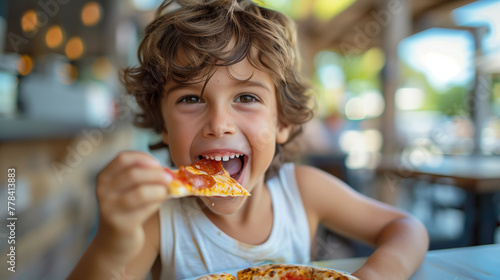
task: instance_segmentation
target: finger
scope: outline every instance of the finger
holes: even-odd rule
[[[117,175],[110,183],[106,185],[110,185],[102,187],[108,190],[101,190],[106,193],[110,192],[115,194],[113,195],[119,195],[121,193],[130,189],[138,187],[142,185],[149,184],[163,185],[164,187],[168,186],[171,180],[170,175],[165,172],[163,168],[141,168],[133,167],[126,170],[121,174]]]
[[[99,173],[98,178],[99,181],[106,181],[110,180],[120,173],[125,169],[133,166],[148,167],[161,167],[160,163],[157,159],[150,155],[146,153],[137,151],[125,151],[121,152]]]
[[[129,190],[122,194],[116,201],[117,207],[125,211],[131,211],[139,209],[147,206],[153,204],[160,203],[166,200],[168,197],[167,188],[163,185],[144,185],[139,187]]]
[[[130,165],[127,167],[122,167],[121,171],[114,174],[107,174],[108,179],[98,178],[97,194],[99,198],[108,195],[115,196],[128,189],[145,184],[158,184],[168,186],[172,179],[161,165],[149,166],[147,167],[134,165]]]

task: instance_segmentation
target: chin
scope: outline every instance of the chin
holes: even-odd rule
[[[218,215],[230,215],[236,213],[242,206],[246,200],[247,197],[201,197],[200,199],[206,208],[210,211]]]

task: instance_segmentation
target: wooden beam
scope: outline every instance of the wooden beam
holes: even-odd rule
[[[385,25],[374,20],[374,17],[367,13],[357,21],[357,23],[342,30],[342,35],[329,42],[330,48],[334,49],[342,55],[355,55],[360,54],[369,49],[381,45],[381,39]],[[372,10],[375,14],[375,9]]]
[[[345,10],[327,22],[322,22],[311,16],[307,20],[300,21],[298,25],[302,30],[300,32],[303,39],[310,41],[306,44],[313,45],[317,50],[326,49],[334,49],[344,54],[360,53],[376,46],[382,46],[378,27],[385,28],[396,17],[402,5],[403,0],[387,0],[383,10],[376,6],[377,1],[369,0],[358,0]],[[474,0],[421,0],[410,2],[410,11],[408,15],[414,26],[409,35],[417,33],[432,27],[453,28],[461,28],[456,26],[451,13],[455,9],[474,2]]]
[[[422,7],[414,12],[413,19],[414,24],[414,28],[413,32],[417,33],[430,28],[437,28],[460,29],[471,31],[473,31],[471,28],[458,26],[455,21],[452,13],[455,9],[469,4],[475,1],[469,0],[455,0],[453,1],[442,1],[434,4],[434,5],[426,7]]]
[[[304,33],[308,33],[310,39],[314,40],[316,45],[320,48],[328,48],[330,43],[341,37],[353,26],[371,10],[373,6],[373,0],[358,0],[345,10],[327,22],[321,22],[312,16],[305,21],[298,23],[305,28]]]
[[[462,7],[471,3],[476,2],[475,0],[424,0],[425,1],[419,0],[421,1],[412,1],[413,5],[412,6],[413,12],[412,18],[414,22],[418,21],[420,18],[425,17],[431,14],[442,15],[446,14],[450,15],[452,11],[458,8]]]
[[[382,47],[385,57],[386,62],[381,73],[382,91],[385,101],[385,109],[382,115],[382,123],[380,129],[383,136],[383,145],[382,150],[383,154],[389,154],[398,153],[404,144],[398,137],[395,120],[396,111],[395,102],[395,92],[402,84],[402,74],[400,62],[398,54],[398,46],[401,41],[410,35],[412,27],[411,14],[411,0],[400,0],[399,12],[394,14],[392,19],[384,30]],[[385,9],[391,2],[391,0],[379,0],[380,9]]]

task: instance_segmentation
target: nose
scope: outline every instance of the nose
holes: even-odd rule
[[[206,122],[202,130],[203,136],[207,138],[212,137],[220,138],[221,137],[235,134],[237,129],[234,121],[234,117],[229,113],[230,109],[221,106],[219,107],[211,108],[208,113],[206,117]]]

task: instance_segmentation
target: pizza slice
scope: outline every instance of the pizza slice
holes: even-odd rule
[[[218,196],[222,197],[233,196],[250,196],[250,193],[244,188],[234,179],[230,175],[224,168],[221,162],[204,158],[195,163],[187,166],[181,166],[176,172],[165,167],[165,171],[171,176],[171,181],[168,189],[170,197],[199,196]]]
[[[237,280],[314,280],[318,279],[329,280],[360,280],[353,276],[336,270],[303,265],[277,264],[267,264],[269,265],[264,265],[253,267],[238,271],[237,276]]]

